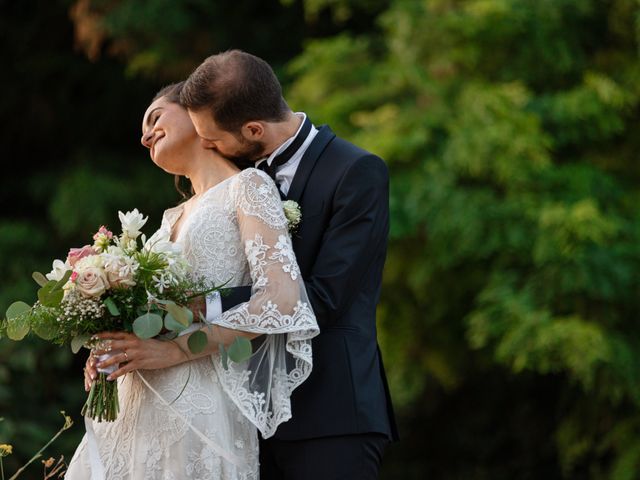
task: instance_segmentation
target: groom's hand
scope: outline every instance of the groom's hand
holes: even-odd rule
[[[206,301],[204,296],[199,296],[192,299],[188,305],[193,314],[194,323],[195,322],[201,321],[202,318],[206,318]]]

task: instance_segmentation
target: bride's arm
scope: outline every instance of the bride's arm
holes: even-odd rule
[[[241,238],[252,279],[252,291],[250,299],[225,312],[215,320],[215,324],[201,327],[208,337],[207,347],[197,354],[191,353],[187,345],[188,334],[170,342],[155,340],[142,340],[131,334],[107,332],[100,334],[100,338],[111,339],[112,351],[128,352],[117,355],[99,365],[102,369],[113,364],[125,362],[111,377],[116,378],[132,370],[166,368],[180,363],[216,353],[219,344],[230,345],[238,335],[252,340],[259,335],[297,332],[300,338],[311,338],[319,332],[315,317],[310,307],[288,232],[288,226],[277,190],[272,181],[259,170],[244,171],[235,183],[232,193],[237,209],[237,215]]]
[[[210,325],[202,329],[207,335],[209,340],[205,349],[197,354],[191,353],[187,345],[188,335],[181,336],[171,341],[151,339],[141,339],[134,334],[122,332],[102,332],[96,336],[107,341],[107,349],[95,351],[95,355],[99,355],[109,352],[121,352],[97,365],[90,357],[85,368],[85,391],[90,388],[90,380],[96,379],[96,367],[105,368],[117,364],[121,364],[119,368],[107,378],[113,380],[129,372],[139,369],[158,369],[171,367],[181,363],[217,353],[221,343],[228,347],[238,335],[250,339],[256,338],[259,334],[230,329],[216,325]]]

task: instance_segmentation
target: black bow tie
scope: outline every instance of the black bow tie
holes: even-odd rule
[[[307,138],[311,130],[312,125],[308,117],[306,117],[301,128],[293,142],[283,151],[274,157],[270,165],[264,160],[256,167],[264,171],[275,181],[275,177],[276,169],[290,160],[293,155],[297,152]]]

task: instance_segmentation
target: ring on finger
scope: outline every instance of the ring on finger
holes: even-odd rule
[[[127,351],[124,351],[124,353],[125,361],[129,361],[129,357],[128,356]]]

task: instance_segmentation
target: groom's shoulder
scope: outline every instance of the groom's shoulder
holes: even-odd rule
[[[350,168],[356,163],[360,165],[365,165],[378,169],[387,170],[386,164],[382,158],[375,154],[337,135],[335,136],[324,153],[328,157],[339,163],[345,168]]]

